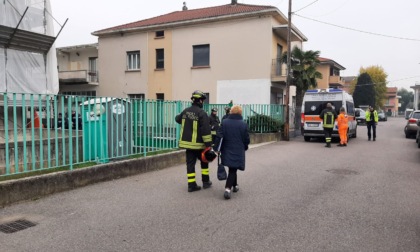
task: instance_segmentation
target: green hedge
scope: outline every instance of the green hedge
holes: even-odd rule
[[[251,133],[268,133],[279,132],[283,130],[283,122],[279,119],[275,119],[269,116],[263,115],[256,115],[249,117],[246,121],[248,125],[248,126]]]

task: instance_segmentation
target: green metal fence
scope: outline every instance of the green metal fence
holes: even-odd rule
[[[3,93],[0,100],[0,106],[4,106],[0,113],[0,126],[4,126],[0,133],[0,176],[6,176],[48,169],[73,169],[77,165],[91,162],[104,163],[123,158],[145,156],[150,152],[173,149],[178,147],[180,127],[174,120],[175,116],[191,104],[191,102],[175,101],[164,101],[114,98],[110,97],[95,97],[52,95],[18,94]],[[248,124],[252,132],[271,132],[278,131],[283,121],[283,105],[242,105],[244,119]],[[221,119],[225,113],[226,104],[205,104],[204,109],[209,113],[213,107],[218,108],[218,115]]]

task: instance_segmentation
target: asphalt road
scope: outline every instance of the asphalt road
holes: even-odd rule
[[[213,188],[191,193],[187,192],[185,167],[183,165],[127,178],[98,184],[54,195],[34,201],[17,204],[0,210],[0,221],[22,218],[36,222],[36,226],[11,234],[0,233],[0,252],[21,251],[228,251],[420,251],[420,152],[413,139],[406,139],[403,132],[405,122],[404,118],[389,118],[388,122],[379,122],[377,142],[367,141],[366,128],[359,125],[357,138],[350,140],[348,147],[324,148],[324,143],[318,141],[304,142],[303,137],[252,148],[247,153],[247,166],[245,171],[238,174],[239,191],[229,201],[223,198],[224,183],[216,179],[215,163],[211,163]]]

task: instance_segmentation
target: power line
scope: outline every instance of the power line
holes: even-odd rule
[[[301,8],[296,11],[292,12],[294,13],[298,12],[310,6],[319,1],[320,0],[315,0],[315,1]]]
[[[415,76],[409,77],[404,78],[390,81],[382,82],[373,83],[365,84],[357,84],[357,83],[354,85],[361,86],[367,86],[376,85],[392,83],[400,81],[405,80],[411,79],[418,78],[420,77],[420,74],[419,76]],[[349,85],[342,85],[345,86],[352,86],[351,84]]]
[[[413,41],[420,42],[420,39],[407,38],[394,36],[381,34],[372,32],[364,31],[352,28],[342,26],[314,19],[302,16],[294,13],[294,15],[295,15],[302,18],[317,22],[328,25],[340,28],[354,31],[368,34],[373,35],[385,37],[397,39]]]

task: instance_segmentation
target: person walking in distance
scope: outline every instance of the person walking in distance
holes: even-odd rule
[[[206,98],[205,94],[202,92],[197,90],[192,93],[192,105],[175,117],[175,121],[179,124],[181,124],[181,131],[179,143],[179,147],[186,149],[186,160],[188,184],[188,192],[192,192],[201,190],[201,187],[197,185],[196,181],[195,166],[197,159],[201,161],[201,169],[203,185],[204,189],[211,187],[212,183],[209,177],[209,164],[202,157],[202,153],[207,147],[211,147],[212,141],[209,119],[207,113],[202,109],[203,103]]]
[[[224,110],[225,110],[225,114],[222,118],[222,121],[227,118],[228,118],[230,111],[231,108],[229,107],[225,107]]]
[[[325,137],[326,145],[324,146],[330,148],[331,146],[331,142],[332,138],[331,137],[334,126],[335,120],[337,118],[337,114],[333,108],[331,103],[327,103],[326,108],[321,112],[320,117],[323,121],[323,125]]]
[[[347,115],[344,107],[341,107],[340,109],[340,113],[338,116],[337,120],[338,130],[340,138],[340,144],[337,145],[340,147],[347,146],[347,140],[348,122],[348,117]]]
[[[378,122],[378,114],[376,110],[371,106],[369,106],[369,108],[365,115],[367,127],[368,141],[371,141],[372,134],[370,133],[373,133],[373,141],[376,141],[376,126]],[[372,131],[374,132],[371,132]]]
[[[224,199],[231,199],[231,191],[238,192],[239,188],[237,181],[237,170],[245,171],[245,152],[248,148],[250,140],[247,124],[243,121],[242,114],[242,108],[238,105],[234,105],[231,109],[228,117],[222,123],[217,135],[215,146],[220,146],[220,149],[216,149],[221,153],[222,165],[229,167],[228,175],[225,186]]]
[[[211,113],[209,117],[210,126],[211,130],[212,140],[213,145],[216,137],[217,130],[219,129],[220,125],[220,120],[218,116],[217,117],[217,112],[218,112],[217,108],[212,108]]]

